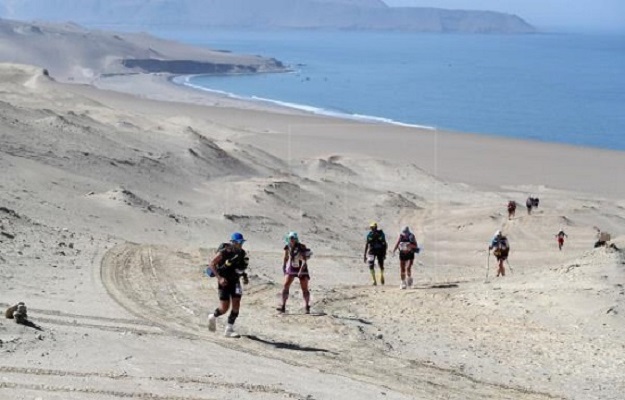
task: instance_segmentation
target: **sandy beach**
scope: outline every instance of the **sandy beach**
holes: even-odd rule
[[[171,84],[168,74],[137,74],[95,79],[88,84],[63,83],[46,76],[41,68],[14,64],[0,64],[0,142],[0,302],[5,309],[21,300],[28,306],[29,323],[21,326],[6,318],[0,324],[0,399],[424,399],[620,399],[625,389],[622,333],[625,323],[625,185],[620,184],[617,172],[625,170],[625,157],[621,152],[335,119],[200,92]],[[236,327],[242,338],[223,337],[224,317],[220,318],[216,334],[207,330],[207,315],[218,305],[216,281],[202,274],[208,260],[233,231],[243,232],[250,257],[249,277]],[[376,220],[393,246],[402,227],[411,226],[422,249],[413,268],[415,287],[400,290],[399,259],[388,253],[385,285],[372,286],[368,268],[362,259],[369,222]],[[281,267],[285,233],[295,230],[314,253],[310,261],[312,314],[304,314],[301,291],[295,282],[284,316],[276,312],[283,281]],[[487,250],[491,237],[499,228],[510,238],[511,250],[506,277],[495,278],[496,263]],[[611,234],[613,247],[594,248],[597,227]],[[529,195],[540,197],[540,206],[528,215],[523,204]],[[510,199],[519,202],[515,217],[509,220],[505,207]],[[561,252],[554,237],[561,228],[569,235]]]

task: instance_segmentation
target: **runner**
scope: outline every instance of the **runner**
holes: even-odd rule
[[[386,256],[387,244],[383,230],[378,229],[378,225],[375,221],[370,224],[370,231],[367,236],[366,240],[366,244],[364,252],[364,262],[369,264],[370,273],[373,281],[373,285],[377,285],[374,268],[376,258],[380,269],[380,282],[383,286],[385,282],[384,277],[384,261]]]
[[[510,200],[507,205],[508,217],[509,220],[513,218],[515,215],[516,209],[516,205],[517,207],[516,201],[512,200]]]
[[[558,242],[559,251],[560,249],[561,251],[564,243],[564,238],[569,236],[563,231],[562,227],[561,229],[555,236]]]
[[[535,202],[533,198],[531,196],[527,198],[526,202],[526,206],[528,214],[529,215],[530,215]]]
[[[305,310],[308,315],[310,312],[310,296],[309,285],[310,276],[308,268],[307,261],[312,256],[312,252],[303,244],[299,242],[298,234],[295,232],[289,232],[286,239],[286,244],[284,248],[284,257],[282,270],[285,278],[282,293],[282,304],[276,309],[282,313],[286,313],[286,303],[289,296],[289,289],[295,278],[299,279],[301,289],[305,304]]]
[[[231,235],[230,243],[222,243],[219,247],[216,254],[209,264],[212,274],[217,278],[218,284],[218,294],[220,302],[219,306],[214,312],[209,315],[208,322],[208,329],[213,332],[216,330],[216,322],[218,317],[225,314],[230,310],[225,331],[225,337],[239,337],[240,335],[234,331],[234,324],[239,314],[241,299],[243,292],[241,285],[240,278],[243,278],[243,283],[248,285],[248,278],[245,272],[248,266],[249,260],[245,251],[241,248],[245,240],[241,233],[236,232]]]
[[[505,262],[508,258],[510,247],[507,239],[500,230],[496,231],[494,236],[489,247],[489,251],[492,250],[498,262],[498,268],[497,277],[501,276],[505,276],[504,260]]]
[[[399,236],[393,251],[393,256],[399,247],[400,273],[400,278],[401,280],[400,289],[406,289],[406,287],[412,287],[413,281],[411,274],[411,269],[414,262],[415,254],[419,251],[415,235],[410,231],[409,227],[405,227]]]

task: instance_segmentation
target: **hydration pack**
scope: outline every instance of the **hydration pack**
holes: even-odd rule
[[[378,251],[382,250],[385,251],[387,247],[387,245],[384,233],[382,230],[378,230],[369,233],[368,237],[368,241],[371,250]]]
[[[493,247],[494,249],[493,254],[497,257],[504,257],[504,258],[508,256],[510,248],[509,247],[508,241],[506,237],[502,237],[498,239],[497,240]]]

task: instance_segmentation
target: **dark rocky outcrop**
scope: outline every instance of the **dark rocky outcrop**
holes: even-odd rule
[[[148,59],[122,59],[121,64],[126,68],[134,70],[140,70],[140,72],[157,73],[186,74],[240,74],[261,72],[259,65],[246,65],[234,64],[216,63],[188,60],[170,60]],[[275,68],[278,70],[286,67],[280,62],[275,60]]]

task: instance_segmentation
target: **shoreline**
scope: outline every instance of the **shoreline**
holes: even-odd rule
[[[238,95],[235,93],[216,90],[192,84],[188,82],[190,78],[198,76],[214,76],[209,74],[200,74],[198,75],[174,75],[169,77],[168,81],[174,85],[186,87],[206,93],[213,94],[247,102],[266,104],[294,110],[301,111],[314,115],[326,117],[332,117],[352,121],[371,123],[388,124],[405,127],[432,130],[439,130],[436,127],[409,123],[394,120],[389,118],[371,115],[353,114],[345,113],[299,103],[293,103],[275,99],[271,99]],[[176,82],[176,78],[186,81],[187,82]]]
[[[501,139],[539,144],[566,146],[578,149],[587,149],[621,153],[625,153],[625,149],[619,149],[541,139],[484,132],[476,132],[461,130],[456,130],[393,120],[389,118],[372,115],[351,114],[298,103],[292,103],[279,100],[256,97],[249,97],[230,92],[222,91],[176,81],[176,79],[186,80],[186,78],[211,74],[183,74],[185,75],[166,73],[141,73],[130,75],[118,75],[122,77],[151,76],[156,77],[163,76],[171,86],[183,90],[190,90],[196,93],[200,93],[212,101],[205,102],[198,98],[184,102],[188,102],[194,104],[201,103],[205,105],[235,107],[243,109],[254,109],[289,113],[293,112],[320,117],[333,118],[350,122],[386,125],[449,133],[469,135],[475,135],[486,138]],[[152,94],[149,98],[156,100],[163,99]],[[99,81],[107,79],[111,77],[101,77]],[[117,90],[121,92],[129,92],[122,90]]]
[[[345,127],[339,135],[323,132],[319,135],[324,139],[336,142],[336,154],[347,154],[363,150],[362,140],[366,141],[372,138],[381,144],[366,151],[368,155],[383,158],[393,153],[393,143],[410,142],[414,149],[414,157],[407,158],[401,157],[400,161],[412,163],[445,181],[465,183],[481,188],[490,189],[504,187],[540,187],[594,193],[604,193],[608,197],[625,197],[625,188],[604,184],[605,176],[625,168],[624,151],[617,150],[474,133],[423,129],[380,123],[370,123],[320,115],[277,105],[231,98],[224,95],[198,90],[171,82],[171,74],[144,74],[122,77],[100,79],[92,85],[97,88],[131,95],[150,100],[172,102],[204,107],[207,115],[221,123],[239,125],[248,118],[253,126],[258,121],[267,126],[265,113],[276,114],[275,125],[281,128],[264,129],[270,131],[278,129],[288,131],[304,123],[307,138],[318,134],[314,126],[324,126]],[[258,133],[254,135],[262,149],[270,151],[277,145],[274,135],[265,135]],[[239,115],[235,121],[218,111],[224,107]],[[301,152],[295,148],[291,156],[306,156],[309,151]],[[314,139],[306,149],[311,150],[317,148]],[[554,163],[552,158],[558,155],[563,161]],[[585,182],[579,183],[578,176],[586,177]],[[569,163],[567,159],[576,159],[577,163]],[[464,166],[458,169],[457,160]]]

